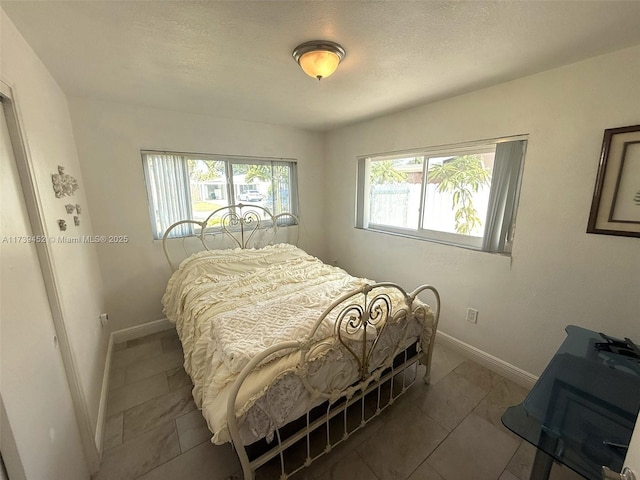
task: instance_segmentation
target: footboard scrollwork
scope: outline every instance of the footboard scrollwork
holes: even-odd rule
[[[428,378],[440,308],[440,298],[436,288],[424,284],[409,294],[395,283],[378,283],[347,293],[333,302],[316,321],[309,334],[301,340],[284,342],[269,348],[251,360],[235,381],[227,406],[228,428],[243,469],[245,480],[252,480],[256,469],[279,454],[281,465],[281,479],[285,479],[330,450],[376,416],[406,390],[415,379],[416,365],[419,360],[426,368],[425,380]],[[305,427],[285,439],[281,438],[279,428],[275,431],[278,444],[256,459],[250,461],[241,439],[236,413],[236,399],[244,381],[264,360],[281,350],[298,353],[297,375],[316,406],[326,401],[326,413],[320,418],[312,418],[307,411]],[[284,450],[305,439],[307,455],[304,463],[291,471],[285,469]],[[332,374],[319,374],[316,360],[330,351],[343,358],[340,368]],[[314,456],[311,450],[310,433],[326,426],[326,444],[324,451]],[[347,410],[354,405],[361,405],[361,421],[351,432],[347,427]],[[330,424],[338,415],[344,415],[344,432],[337,441],[331,439]],[[377,392],[377,406],[369,417],[365,413],[365,397]],[[386,404],[381,404],[381,385],[390,383],[390,396]],[[430,292],[434,300],[432,308],[417,299],[422,292]],[[327,325],[332,328],[333,336],[317,340],[319,331],[326,331]],[[413,380],[406,379],[409,367],[413,368]],[[394,387],[394,381],[401,383]],[[413,349],[414,354],[406,353]]]
[[[400,317],[405,318],[407,313],[404,309],[393,316],[391,300],[387,294],[380,294],[374,297],[371,301],[367,301],[368,289],[363,292],[365,298],[364,305],[357,304],[346,307],[339,313],[336,323],[336,331],[338,340],[351,354],[358,364],[360,380],[364,380],[368,375],[371,357],[378,344],[383,332],[389,321],[396,321]],[[361,352],[354,352],[353,337],[358,339],[361,348]],[[375,330],[373,341],[367,341],[367,337],[371,329]]]

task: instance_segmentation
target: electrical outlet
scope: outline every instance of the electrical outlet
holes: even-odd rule
[[[476,324],[477,322],[478,314],[478,310],[472,308],[468,308],[467,310],[466,319],[468,322]]]

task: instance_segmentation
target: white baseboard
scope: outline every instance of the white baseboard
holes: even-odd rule
[[[112,332],[113,343],[120,343],[162,331],[171,329],[176,327],[168,319],[164,318],[159,320]]]
[[[441,331],[437,331],[436,338],[436,342],[455,350],[479,364],[520,385],[526,388],[531,389],[537,380],[538,377],[487,353]]]
[[[95,437],[94,441],[98,452],[102,455],[103,447],[104,430],[106,422],[107,401],[108,401],[109,384],[111,361],[114,341],[113,340],[113,332],[109,338],[104,370],[98,411]]]
[[[162,331],[174,328],[173,324],[165,318],[140,325],[112,332],[110,336],[108,345],[102,384],[95,437],[94,439],[97,450],[101,453],[103,448],[104,427],[105,429],[110,374],[113,348],[115,343],[120,343]]]

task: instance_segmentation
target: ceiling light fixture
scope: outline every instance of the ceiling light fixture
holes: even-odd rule
[[[333,74],[346,54],[344,48],[338,44],[334,42],[322,40],[316,40],[303,43],[295,48],[292,53],[293,57],[307,75],[316,78],[320,80]]]

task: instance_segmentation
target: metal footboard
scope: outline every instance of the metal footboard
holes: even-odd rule
[[[440,310],[440,298],[436,288],[424,285],[409,293],[394,283],[378,283],[347,293],[332,303],[316,322],[309,335],[302,340],[284,342],[270,347],[254,358],[245,366],[234,383],[227,405],[227,419],[230,436],[242,466],[244,480],[253,480],[257,469],[264,466],[272,468],[279,458],[279,479],[284,480],[330,451],[375,418],[405,392],[416,379],[418,361],[427,367],[424,378],[428,383],[433,346]],[[274,445],[267,450],[251,458],[241,438],[236,408],[238,394],[245,380],[266,359],[283,350],[292,351],[299,354],[297,371],[308,393],[320,405],[311,409],[297,421],[300,425],[286,424],[276,429]],[[345,386],[340,385],[345,380],[338,375],[321,386],[313,383],[313,374],[307,368],[317,349],[329,346],[343,348],[355,363],[358,377]],[[405,344],[408,325],[415,317],[424,322],[434,319],[427,338],[420,338],[413,350]],[[380,349],[379,341],[387,325],[396,324],[401,333],[390,348]],[[322,322],[333,322],[334,336],[329,339],[315,340],[315,335]],[[428,306],[416,299],[421,292],[430,292],[434,299],[432,315]],[[391,301],[393,292],[401,295],[405,301],[401,307]]]

